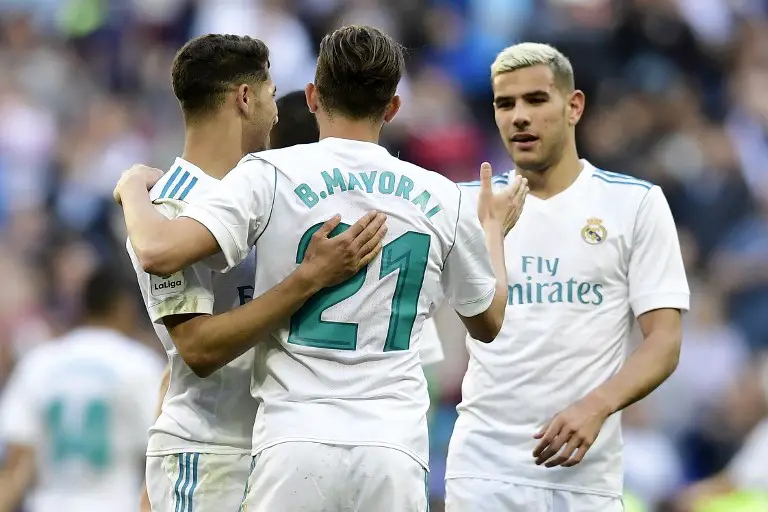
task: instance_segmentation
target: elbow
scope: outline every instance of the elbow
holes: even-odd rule
[[[490,343],[496,339],[501,330],[503,323],[503,317],[500,319],[491,318],[480,330],[479,328],[477,333],[473,333],[473,338],[484,343]]]
[[[168,250],[161,244],[154,244],[150,246],[140,247],[134,248],[138,260],[144,272],[154,275],[161,276],[167,276],[181,270],[168,256]]]
[[[222,366],[209,355],[203,351],[195,349],[196,344],[194,340],[186,340],[180,343],[174,339],[179,354],[194,375],[200,378],[207,378]]]
[[[191,355],[186,356],[180,353],[185,362],[195,376],[199,378],[206,378],[213,374],[217,370],[219,369],[219,366],[209,360],[210,359],[203,356]]]

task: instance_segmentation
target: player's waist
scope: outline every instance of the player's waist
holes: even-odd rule
[[[572,468],[548,468],[536,465],[532,454],[538,442],[533,437],[533,433],[538,430],[517,425],[512,427],[500,425],[474,424],[465,417],[456,423],[451,440],[448,459],[447,478],[470,477],[481,478],[492,473],[504,481],[517,482],[523,479],[554,488],[567,488],[589,492],[620,495],[622,488],[622,442],[620,429],[616,425],[606,424],[585,458],[579,465]]]
[[[155,456],[189,452],[228,454],[235,454],[250,453],[253,423],[238,426],[236,429],[216,428],[209,423],[191,422],[178,423],[162,414],[150,429],[146,455]]]
[[[290,440],[306,440],[348,445],[373,445],[393,447],[408,453],[425,465],[428,460],[429,447],[426,414],[427,406],[409,411],[402,411],[384,408],[372,408],[369,403],[364,407],[354,407],[362,404],[348,404],[344,407],[318,407],[314,404],[302,404],[293,410],[277,409],[266,406],[260,410],[254,425],[252,441],[254,452],[258,452],[265,446],[272,445]]]

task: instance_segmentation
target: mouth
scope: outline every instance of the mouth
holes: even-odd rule
[[[516,133],[511,137],[510,141],[514,143],[531,143],[539,140],[539,138],[532,134],[527,132],[520,133]]]

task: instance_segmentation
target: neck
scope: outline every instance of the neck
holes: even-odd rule
[[[332,119],[322,119],[318,118],[319,136],[320,140],[330,137],[368,142],[378,144],[382,126],[377,123],[373,123],[368,120],[352,120],[342,117],[336,116]]]
[[[519,174],[528,180],[530,193],[536,197],[543,199],[547,199],[558,194],[571,186],[578,177],[582,169],[582,165],[579,160],[575,145],[568,145],[558,161],[553,165],[543,170],[537,171],[527,171],[522,169],[518,170]]]
[[[185,132],[185,142],[182,158],[194,165],[210,176],[221,180],[241,160],[244,155],[241,142],[242,133],[238,124],[215,118],[210,120],[188,123]]]

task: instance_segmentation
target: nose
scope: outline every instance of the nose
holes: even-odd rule
[[[514,109],[512,118],[512,122],[516,129],[521,131],[530,125],[530,116],[529,116],[526,108],[522,105],[518,103]]]

